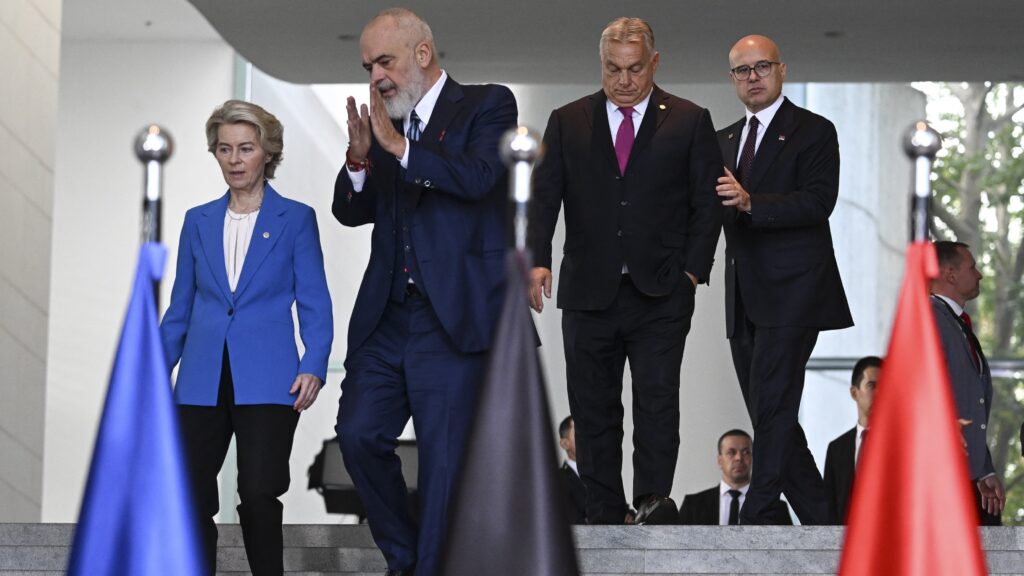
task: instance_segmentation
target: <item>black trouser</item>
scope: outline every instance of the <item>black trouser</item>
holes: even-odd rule
[[[740,514],[741,524],[775,524],[774,505],[782,492],[804,525],[822,525],[831,522],[823,481],[798,420],[807,362],[817,341],[818,329],[803,327],[756,327],[745,314],[738,293],[736,303],[736,325],[730,343],[735,370],[754,430],[752,473],[751,484]]]
[[[250,568],[255,576],[277,576],[283,574],[282,505],[277,498],[286,492],[290,483],[289,460],[293,438],[299,416],[290,406],[269,404],[253,405],[235,405],[234,389],[227,352],[225,348],[217,405],[213,407],[206,406],[180,405],[178,411],[197,515],[201,526],[201,534],[209,575],[215,574],[216,563],[217,529],[213,519],[219,508],[217,477],[227,452],[232,435],[236,436],[239,504],[237,508]]]
[[[570,410],[574,419],[577,459],[580,475],[587,488],[587,516],[590,523],[624,523],[626,504],[621,474],[623,429],[622,383],[625,361],[629,361],[632,376],[634,499],[649,494],[668,496],[672,488],[679,447],[679,394],[681,361],[694,307],[695,289],[686,277],[672,294],[662,297],[650,297],[640,292],[624,274],[615,300],[607,309],[596,311],[564,310],[562,320]]]

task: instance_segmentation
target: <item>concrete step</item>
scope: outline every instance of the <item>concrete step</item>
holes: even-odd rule
[[[644,574],[721,576],[765,574],[799,576],[836,574],[843,534],[841,527],[780,527],[594,526],[573,528],[581,572],[587,576],[636,576]],[[284,530],[286,573],[291,576],[380,576],[386,567],[365,526],[311,525],[287,525]],[[0,576],[56,576],[64,573],[74,526],[66,524],[0,524]],[[990,574],[1024,576],[1024,527],[982,528],[982,533]],[[240,530],[237,525],[221,525],[218,554],[218,576],[241,576],[249,573]]]

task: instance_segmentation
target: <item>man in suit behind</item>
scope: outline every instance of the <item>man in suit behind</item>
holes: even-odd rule
[[[566,452],[566,460],[563,464],[560,471],[565,497],[565,504],[566,518],[573,524],[586,524],[586,489],[579,477],[576,459],[575,438],[575,432],[572,417],[568,416],[559,424],[559,446]]]
[[[347,99],[349,150],[335,187],[333,214],[345,226],[373,225],[370,258],[349,324],[348,349],[336,430],[346,466],[365,506],[371,531],[387,562],[389,574],[435,575],[446,529],[447,506],[460,464],[504,288],[507,177],[497,149],[502,134],[517,123],[517,110],[513,95],[506,87],[494,85],[459,85],[440,68],[430,29],[422,19],[406,9],[384,10],[365,27],[360,38],[363,66],[370,73],[370,105],[356,109],[354,98]],[[417,438],[419,466],[420,521],[417,525],[408,507],[406,486],[395,451],[398,436],[412,416]]]
[[[933,281],[931,302],[947,365],[948,373],[964,437],[969,469],[975,488],[975,496],[981,524],[988,526],[1001,526],[1001,512],[1005,504],[1005,490],[995,470],[987,443],[986,432],[993,394],[991,374],[987,360],[975,335],[970,317],[964,310],[965,304],[979,295],[981,275],[976,266],[976,262],[967,245],[959,242],[940,241],[934,243],[939,267],[939,276]]]
[[[638,18],[619,18],[608,25],[601,35],[602,90],[553,111],[544,134],[546,157],[536,169],[534,203],[529,235],[535,261],[530,291],[531,306],[540,313],[552,290],[551,242],[563,203],[566,235],[557,302],[561,310],[570,409],[575,421],[579,470],[587,489],[587,516],[589,523],[622,524],[628,516],[621,474],[623,429],[622,378],[627,358],[633,379],[634,501],[637,523],[676,523],[677,511],[670,494],[678,455],[680,365],[693,311],[696,286],[708,280],[720,228],[720,208],[713,189],[722,162],[708,111],[663,91],[653,83],[659,60],[650,26]]]
[[[679,523],[686,525],[735,525],[739,523],[739,513],[742,508],[750,484],[752,456],[752,441],[750,435],[742,430],[734,429],[726,432],[719,438],[717,462],[722,472],[720,484],[698,493],[685,495],[680,510]],[[792,521],[786,504],[778,499],[771,509],[773,524],[791,525]]]
[[[741,524],[769,523],[772,504],[783,491],[803,524],[826,524],[829,518],[823,483],[798,420],[806,366],[820,331],[853,325],[834,253],[828,220],[838,197],[839,154],[836,130],[829,120],[796,106],[780,94],[787,69],[773,40],[762,36],[747,36],[738,41],[729,53],[730,75],[746,111],[745,117],[717,133],[726,167],[716,189],[728,208],[724,220],[726,239],[726,321],[735,370],[754,429],[755,445],[752,484],[742,513]]]
[[[856,468],[863,443],[867,436],[869,418],[882,361],[878,356],[867,356],[857,361],[852,373],[850,395],[857,405],[858,419],[856,426],[832,441],[827,448],[824,475],[824,481],[830,516],[835,524],[845,524]]]

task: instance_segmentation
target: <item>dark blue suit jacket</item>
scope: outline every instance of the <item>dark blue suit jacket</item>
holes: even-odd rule
[[[489,349],[504,290],[508,191],[506,169],[499,157],[498,144],[503,133],[517,124],[517,106],[511,90],[501,85],[460,85],[448,77],[420,140],[409,144],[408,170],[401,170],[398,160],[373,141],[370,152],[371,168],[362,191],[354,192],[348,173],[343,167],[337,178],[332,210],[337,220],[348,227],[373,223],[370,259],[354,307],[349,326],[348,354],[358,349],[376,327],[388,301],[392,281],[395,251],[402,233],[395,226],[396,201],[406,202],[406,220],[415,249],[415,255],[423,289],[447,334],[461,352],[477,352]]]
[[[169,368],[181,361],[175,388],[175,399],[180,404],[216,406],[225,344],[229,350],[236,404],[292,404],[297,396],[288,393],[298,373],[310,373],[325,381],[333,334],[332,307],[327,285],[315,213],[309,206],[281,197],[269,184],[265,184],[263,202],[235,292],[229,289],[224,256],[224,222],[229,195],[191,209],[186,213],[179,243],[176,273],[169,307],[161,322],[161,333]],[[297,349],[292,313],[293,302],[297,308],[300,336],[306,349],[300,360]]]

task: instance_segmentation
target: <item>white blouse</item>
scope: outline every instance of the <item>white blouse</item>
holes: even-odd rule
[[[238,214],[228,209],[225,214],[224,237],[225,262],[228,281],[232,293],[236,289],[258,216],[259,210],[244,214]]]

